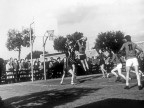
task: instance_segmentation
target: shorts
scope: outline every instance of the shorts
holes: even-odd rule
[[[79,59],[82,60],[86,59],[86,54],[82,55],[79,55]]]
[[[118,64],[117,64],[116,68],[119,69],[123,68],[122,67],[122,64],[120,63]]]
[[[138,62],[137,58],[131,58],[127,60],[126,61],[126,66],[138,66],[139,65]]]

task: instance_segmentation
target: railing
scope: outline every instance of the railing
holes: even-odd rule
[[[14,71],[7,71],[3,72],[2,76],[1,77],[1,82],[2,84],[13,83],[21,82],[30,81],[32,80],[31,71],[32,70],[22,69],[24,70]],[[90,69],[89,73],[84,73],[84,72],[81,65],[77,66],[77,74],[78,76],[82,75],[91,74],[96,74],[101,73],[99,66],[100,65],[94,64],[89,64]],[[53,69],[46,70],[46,75],[47,79],[58,78],[60,78],[61,77],[63,73],[62,70],[60,71],[56,68],[51,68]],[[34,80],[44,80],[44,70],[34,69],[33,73],[34,72],[34,74],[33,74],[34,76]],[[106,68],[107,70],[111,70],[112,67],[107,65]],[[68,77],[71,74],[67,74]],[[125,65],[123,68],[124,71],[125,67]]]
[[[32,75],[31,77],[32,73],[31,75],[31,70],[22,70],[18,71],[5,71],[3,75],[2,73],[1,82],[2,83],[13,83],[18,82],[31,81]],[[39,80],[43,79],[43,73],[41,72],[44,72],[38,69],[34,69],[34,80]]]

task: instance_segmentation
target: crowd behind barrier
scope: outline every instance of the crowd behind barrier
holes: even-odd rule
[[[18,82],[31,81],[32,79],[31,64],[29,60],[27,59],[22,59],[19,61],[20,60],[10,58],[9,60],[4,62],[3,65],[1,62],[0,71],[0,80],[1,84],[14,83]],[[46,59],[45,61],[46,69],[46,78],[48,79],[57,78],[61,78],[61,77],[63,73],[63,58],[62,60],[59,56],[57,59],[53,59],[51,56],[50,60]],[[86,74],[85,71],[83,69],[81,64],[79,60],[77,60],[76,69],[76,75],[78,76],[82,75],[95,74],[101,73],[99,66],[99,59],[96,57],[89,58],[88,56],[87,61],[90,68],[90,69]],[[39,61],[39,59],[36,59],[33,64],[33,75],[34,80],[44,80],[44,68],[43,64],[45,63]],[[140,62],[140,69],[143,73],[144,69],[144,59],[142,58],[141,57],[139,64]],[[110,73],[111,69],[115,66],[112,64],[106,64],[105,67],[108,73],[109,71]],[[123,60],[123,66],[122,70],[124,73],[125,69],[125,63]],[[66,76],[67,76],[71,75],[67,73]]]

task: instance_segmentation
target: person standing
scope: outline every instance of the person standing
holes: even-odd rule
[[[101,70],[103,75],[102,78],[106,78],[108,74],[104,67],[105,67],[105,60],[107,57],[103,54],[101,50],[99,50],[99,56],[98,57],[100,61],[99,66],[100,64],[100,70]]]
[[[71,84],[73,85],[77,84],[75,83],[76,79],[76,74],[75,76],[76,69],[75,54],[75,50],[73,44],[72,46],[72,41],[68,39],[67,38],[66,45],[65,45],[67,49],[67,52],[65,53],[66,57],[64,57],[63,62],[64,66],[63,64],[63,73],[62,78],[60,84],[63,84],[63,82],[66,72],[68,72],[72,75],[71,80]]]
[[[18,82],[19,80],[19,64],[17,60],[18,59],[14,59],[13,68],[14,66],[14,76],[15,82]]]
[[[140,91],[143,87],[141,83],[140,74],[139,76],[138,70],[139,66],[137,57],[136,56],[136,49],[139,50],[139,53],[143,52],[141,48],[136,45],[136,44],[131,41],[131,36],[130,35],[126,35],[125,38],[127,42],[125,42],[122,46],[120,50],[120,52],[123,50],[125,50],[126,54],[126,85],[124,89],[130,89],[129,84],[129,74],[131,66],[134,66],[135,71],[137,79],[138,87],[138,88]]]

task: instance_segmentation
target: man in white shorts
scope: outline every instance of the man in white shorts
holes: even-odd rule
[[[111,60],[110,63],[112,63],[112,62],[116,64],[116,67],[111,70],[111,73],[116,76],[116,81],[114,82],[121,81],[120,77],[123,78],[124,80],[126,80],[126,77],[123,75],[121,70],[122,70],[122,61],[121,58],[119,54],[115,54],[112,52],[113,55]],[[118,74],[115,71],[118,71]],[[119,77],[119,76],[121,76]]]
[[[141,83],[140,75],[139,75],[138,71],[139,63],[138,65],[138,60],[136,56],[136,49],[140,50],[139,51],[139,53],[143,52],[141,48],[136,45],[135,43],[131,42],[131,36],[127,35],[126,37],[125,35],[125,38],[127,42],[125,42],[122,46],[120,50],[120,52],[123,50],[125,50],[126,54],[126,84],[125,89],[130,89],[129,84],[129,77],[130,67],[133,66],[135,70],[136,75],[138,84],[138,88],[140,91],[143,87]]]

